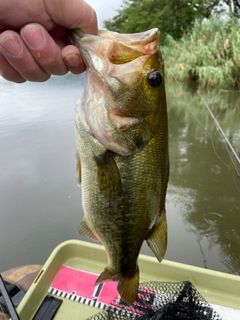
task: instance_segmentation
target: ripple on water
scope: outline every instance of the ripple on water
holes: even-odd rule
[[[189,213],[195,210],[195,204],[196,192],[195,190],[191,188],[177,187],[171,184],[170,183],[168,187],[167,198],[167,203],[168,201],[172,203],[174,203],[176,207],[177,206],[182,210]]]
[[[213,226],[214,224],[215,226],[216,222],[223,218],[223,215],[219,213],[213,212],[206,212],[208,213],[204,213],[203,216],[204,221],[208,223],[208,224]]]

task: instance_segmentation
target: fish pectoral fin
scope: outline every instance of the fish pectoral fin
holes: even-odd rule
[[[102,282],[108,280],[118,281],[118,286],[117,288],[122,300],[127,303],[131,304],[136,300],[138,295],[139,281],[139,269],[138,267],[132,275],[124,276],[117,275],[112,273],[110,269],[107,266],[102,273],[100,275],[96,281],[95,285],[97,285]]]
[[[117,288],[122,300],[127,303],[130,304],[134,303],[134,301],[136,301],[138,295],[139,281],[139,269],[138,266],[135,272],[132,276],[127,276],[120,278]]]
[[[76,152],[76,169],[77,179],[77,183],[80,187],[81,183],[81,164],[80,157],[78,152]]]
[[[161,262],[165,254],[167,247],[167,226],[166,213],[164,210],[161,215],[162,218],[158,224],[153,230],[146,240],[148,245],[154,253],[158,260]]]
[[[85,220],[83,220],[80,225],[78,229],[78,233],[82,236],[85,236],[95,241],[99,242],[99,238],[98,240],[95,235],[88,225],[87,224]]]
[[[112,154],[108,151],[107,151],[102,155],[94,158],[97,165],[97,177],[99,186],[102,193],[106,196],[112,198],[118,198],[121,196],[122,192],[121,178],[120,175],[117,165],[114,159]]]

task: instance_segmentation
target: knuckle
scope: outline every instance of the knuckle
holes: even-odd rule
[[[52,74],[53,75],[63,75],[67,73],[68,71],[68,70],[65,64],[62,60],[58,58],[54,59],[53,57],[49,57],[39,62],[40,67],[48,73]]]
[[[20,83],[18,84],[26,82],[26,79],[25,79],[21,77],[19,78],[14,80],[10,80],[16,83]]]
[[[20,69],[19,72],[22,76],[22,77],[31,82],[42,82],[46,81],[50,78],[50,74],[49,74],[42,69],[40,65],[35,62],[31,61],[29,61],[28,65]]]
[[[43,66],[44,70],[46,68],[52,68],[54,67],[56,63],[56,59],[54,57],[50,56],[49,58],[49,56],[41,60],[39,61],[41,62],[39,62],[42,68]]]
[[[40,79],[36,80],[39,82],[44,82],[48,80],[51,76],[50,74],[45,74],[44,76],[38,78]]]
[[[52,75],[42,72],[43,71],[38,72],[34,71],[36,72],[32,72],[24,75],[24,78],[29,81],[32,82],[44,82],[48,80],[51,76]]]
[[[18,83],[22,83],[26,81],[19,73],[12,69],[6,70],[7,69],[3,70],[0,70],[0,75],[6,80]]]
[[[11,65],[10,67],[9,63],[5,61],[7,60],[1,59],[0,60],[0,76],[4,78],[6,80],[19,83],[25,82],[25,80]]]

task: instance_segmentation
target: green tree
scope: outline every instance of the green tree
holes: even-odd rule
[[[229,10],[229,14],[230,13],[235,16],[238,17],[240,17],[240,0],[226,0],[222,2],[224,3],[228,6]]]
[[[164,42],[165,34],[170,34],[174,39],[178,39],[193,26],[196,18],[209,16],[211,10],[211,6],[215,4],[216,1],[196,0],[191,1],[183,0],[175,1],[177,0],[124,0],[123,4],[119,10],[117,10],[117,15],[111,19],[103,21],[106,29],[123,33],[130,33],[141,32],[151,28],[158,27],[161,31],[161,38]]]
[[[117,12],[117,15],[110,19],[104,21],[104,27],[110,30],[122,33],[130,33],[141,32],[156,27],[160,29],[161,33],[161,43],[163,43],[167,34],[171,35],[176,41],[193,28],[195,19],[209,18],[213,14],[220,14],[224,12],[230,13],[237,16],[240,16],[240,0],[191,0],[140,0],[123,0],[123,4]]]

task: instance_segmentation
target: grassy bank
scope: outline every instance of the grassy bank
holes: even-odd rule
[[[186,80],[197,81],[201,86],[226,87],[235,86],[239,88],[240,84],[240,22],[235,18],[225,20],[218,18],[211,18],[204,21],[196,21],[194,26],[191,32],[185,36],[179,41],[175,41],[171,36],[167,36],[165,44],[161,49],[165,60],[167,75],[173,75],[179,80]]]

